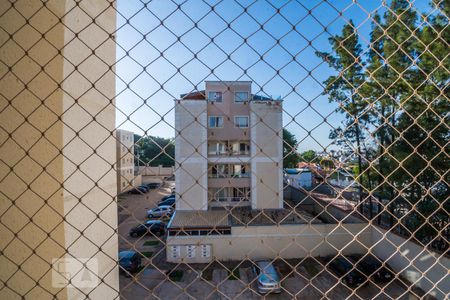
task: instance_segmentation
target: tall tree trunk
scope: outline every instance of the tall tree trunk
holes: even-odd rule
[[[361,147],[360,139],[361,137],[358,117],[355,116],[356,126],[355,130],[357,146],[358,165],[359,175],[359,181],[361,181],[362,168]],[[362,188],[362,184],[358,183],[359,203],[360,212],[363,214],[363,201]],[[354,97],[352,96],[351,99],[353,105],[355,105]],[[352,95],[353,95],[353,91],[352,90]]]
[[[396,202],[395,197],[396,191],[395,191],[391,188],[388,190],[390,191],[389,196],[389,201],[390,223],[390,227],[392,227],[394,223],[394,211],[393,213],[394,206],[394,202]],[[395,103],[393,103],[392,106],[391,124],[391,128],[395,128],[396,124],[396,117],[395,119],[396,110]],[[391,138],[391,144],[393,144],[395,140],[395,130],[391,130],[391,135],[390,140]],[[396,99],[399,97],[395,97]]]
[[[385,190],[383,181],[384,179],[384,166],[383,168],[384,160],[384,155],[383,157],[385,146],[385,129],[383,128],[380,133],[380,144],[378,153],[379,159],[378,167],[379,179],[379,184],[381,184],[382,195],[384,195],[384,190]],[[378,216],[377,221],[380,226],[381,223],[383,206],[381,201],[383,197],[379,197],[378,202]],[[385,117],[385,105],[381,103],[381,114],[383,123],[384,123]]]

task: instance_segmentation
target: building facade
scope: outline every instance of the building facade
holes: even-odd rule
[[[241,212],[269,210],[278,210],[283,208],[282,137],[282,101],[252,94],[250,81],[225,82],[221,81],[205,81],[205,91],[197,91],[182,95],[175,103],[175,155],[176,159],[175,174],[177,196],[176,203],[176,211],[168,226],[169,234],[167,241],[167,260],[174,262],[183,260],[188,261],[203,262],[211,260],[215,250],[211,239],[224,238],[234,232],[237,237],[237,231],[232,229],[232,221],[227,210],[239,208]],[[197,245],[186,244],[186,237],[196,235],[198,240]]]
[[[253,209],[265,209],[282,208],[282,108],[281,101],[254,95],[251,91],[251,81],[227,82],[206,81],[205,91],[182,95],[181,99],[176,101],[175,110],[175,127],[177,131],[175,140],[176,172],[176,183],[178,195],[177,210],[206,210],[217,207],[249,206]]]
[[[116,129],[116,147],[117,165],[117,186],[118,194],[125,192],[129,190],[134,186],[139,185],[134,174],[134,133],[132,132],[120,129]]]

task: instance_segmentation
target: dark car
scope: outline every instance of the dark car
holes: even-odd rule
[[[131,250],[126,250],[128,251],[123,251],[119,252],[119,261],[120,271],[125,274],[128,275],[138,272],[141,267],[141,262],[142,258],[140,254],[136,252]]]
[[[175,198],[175,194],[173,192],[172,194],[164,196],[165,197],[161,198],[160,202],[162,202],[166,200],[171,198]]]
[[[172,197],[160,202],[158,205],[159,207],[162,206],[168,206],[175,207],[175,197]]]
[[[161,236],[165,234],[166,228],[164,223],[160,221],[154,220],[156,221],[150,220],[143,224],[140,224],[134,227],[129,231],[129,235],[135,237],[142,236],[147,234],[151,234],[159,236]]]
[[[344,284],[352,288],[359,286],[364,283],[365,283],[367,279],[365,275],[356,269],[351,261],[343,256],[339,255],[332,258],[328,266],[341,280]]]
[[[138,188],[145,189],[147,193],[150,189],[147,185],[141,185],[137,187],[140,187]]]
[[[148,192],[148,189],[147,189],[143,187],[140,186],[132,188],[129,192],[132,194],[143,194]]]
[[[145,185],[150,189],[155,189],[159,188],[161,184],[159,183],[153,182],[155,183],[149,183]]]
[[[362,272],[368,277],[373,278],[377,282],[386,282],[390,281],[394,278],[394,274],[387,268],[383,266],[380,260],[372,255],[368,254],[364,256],[360,255],[356,255],[350,256],[355,263],[357,269]]]

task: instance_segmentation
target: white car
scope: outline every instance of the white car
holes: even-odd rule
[[[173,215],[173,210],[171,206],[159,206],[159,207],[152,209],[148,210],[147,212],[147,216],[148,218],[163,217],[171,217],[172,213]]]

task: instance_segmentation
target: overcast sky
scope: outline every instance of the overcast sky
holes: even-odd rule
[[[358,29],[363,47],[368,44],[371,25],[370,14],[385,12],[382,0],[353,1],[347,0],[321,1],[317,0],[299,1],[203,1],[199,0],[177,1],[162,0],[156,1],[118,0],[117,65],[117,126],[138,133],[166,137],[174,137],[174,119],[173,100],[179,98],[180,94],[204,88],[204,80],[253,80],[253,93],[284,99],[283,124],[301,141],[299,151],[310,149],[321,150],[332,142],[328,139],[331,126],[339,126],[342,116],[333,112],[337,104],[329,104],[327,96],[321,95],[323,89],[322,82],[334,72],[315,55],[315,51],[331,51],[328,39],[331,34],[340,33],[342,26],[352,19]],[[425,12],[430,10],[427,0],[411,1],[418,12]],[[176,2],[181,4],[178,10]]]

